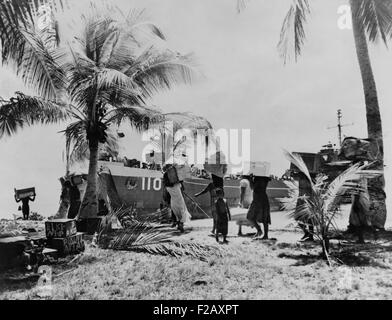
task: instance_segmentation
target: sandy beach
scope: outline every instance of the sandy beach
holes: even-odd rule
[[[69,257],[60,261],[52,266],[52,284],[50,295],[46,297],[40,296],[40,291],[35,282],[11,283],[6,279],[6,274],[1,277],[0,299],[164,299],[334,299],[391,299],[392,275],[391,230],[377,240],[369,239],[367,244],[359,246],[352,241],[334,241],[334,253],[345,265],[336,262],[330,268],[325,260],[320,259],[320,246],[312,243],[298,243],[301,234],[284,212],[273,212],[270,237],[277,241],[256,241],[251,239],[255,229],[243,227],[244,237],[237,237],[238,228],[235,221],[230,222],[229,231],[229,245],[220,245],[223,257],[214,257],[205,262],[189,257],[177,258],[140,253],[103,250],[94,247],[89,243],[85,252],[77,257]],[[191,241],[214,245],[216,240],[209,235],[212,221],[207,219],[193,221],[187,226],[185,235],[178,234],[176,240]],[[244,214],[243,209],[233,209],[233,220]],[[343,227],[347,221],[347,206],[339,222]]]

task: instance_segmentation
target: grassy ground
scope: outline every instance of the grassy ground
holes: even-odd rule
[[[222,257],[213,257],[207,263],[188,257],[176,258],[129,252],[117,252],[95,248],[89,244],[85,253],[75,259],[70,258],[53,266],[52,285],[49,298],[58,299],[392,299],[392,239],[391,232],[387,232],[377,240],[370,239],[366,245],[359,246],[349,241],[333,244],[336,257],[345,264],[336,263],[330,268],[325,261],[319,259],[320,247],[315,244],[301,244],[296,241],[302,236],[290,223],[283,213],[273,213],[272,218],[271,235],[276,241],[253,241],[249,235],[238,237],[235,221],[230,223],[229,245],[221,245],[224,252]],[[40,299],[43,295],[35,282],[12,283],[6,282],[3,274],[0,286],[0,299]],[[178,235],[179,240],[184,239],[202,243],[215,244],[215,239],[209,236],[211,220],[198,220],[189,224],[185,235]],[[255,231],[244,226],[243,233],[250,233]]]

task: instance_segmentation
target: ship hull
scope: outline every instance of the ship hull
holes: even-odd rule
[[[101,174],[108,175],[112,180],[118,195],[122,202],[129,206],[137,208],[139,212],[151,213],[159,209],[162,201],[163,190],[162,173],[158,171],[149,170],[125,167],[120,163],[106,163],[100,163],[100,166],[104,169]],[[196,199],[194,195],[204,189],[210,182],[211,180],[194,177],[184,180],[185,195],[185,199],[187,207],[193,218],[206,218],[211,216],[211,200],[209,194],[202,195]],[[282,198],[288,196],[288,187],[281,181],[272,180],[267,190],[272,210],[279,210],[279,202],[276,198]],[[237,207],[240,200],[240,191],[239,180],[224,180],[225,197],[230,207]]]

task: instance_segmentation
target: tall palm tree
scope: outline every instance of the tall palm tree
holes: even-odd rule
[[[368,43],[376,43],[380,37],[385,44],[392,36],[392,2],[389,0],[349,0],[349,4],[351,9],[353,32],[355,43],[356,51],[362,79],[365,99],[368,136],[373,141],[374,153],[374,157],[377,162],[375,166],[377,170],[383,170],[384,166],[384,157],[382,125],[376,86],[368,50]],[[283,22],[278,49],[285,63],[290,59],[292,51],[296,60],[301,55],[302,49],[306,39],[306,33],[304,27],[311,12],[308,0],[292,0],[292,3],[286,16]],[[386,217],[385,192],[384,193],[385,182],[384,175],[379,176],[381,177],[369,181],[369,193],[371,201],[370,209],[373,213],[374,219],[373,223],[377,227],[384,228]],[[246,0],[238,0],[238,10],[242,10],[246,4]]]
[[[144,38],[146,34],[164,39],[162,32],[153,24],[147,23],[142,12],[134,11],[118,20],[94,10],[93,17],[84,17],[84,27],[80,36],[75,39],[74,43],[56,47],[46,45],[43,32],[34,32],[26,28],[21,32],[27,35],[41,59],[31,66],[24,66],[29,71],[40,76],[34,77],[39,97],[20,96],[16,101],[10,100],[6,107],[13,104],[23,105],[25,99],[34,99],[42,104],[47,103],[58,105],[58,101],[67,101],[68,112],[77,120],[67,128],[68,136],[77,141],[83,134],[87,138],[89,149],[89,170],[86,190],[79,214],[80,218],[96,217],[98,211],[97,190],[97,169],[99,144],[107,142],[107,129],[112,125],[118,125],[125,119],[137,130],[147,129],[151,123],[159,121],[161,112],[145,106],[147,100],[162,89],[170,89],[175,83],[190,83],[194,73],[191,54],[184,56],[169,50],[158,49]],[[142,28],[144,37],[137,36]]]

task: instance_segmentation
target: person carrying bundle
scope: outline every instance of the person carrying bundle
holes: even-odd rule
[[[35,190],[36,189],[32,188],[27,190],[31,191],[30,192],[30,194],[23,196],[19,195],[17,190],[15,190],[15,195],[14,195],[16,203],[22,202],[22,206],[21,208],[23,215],[23,220],[29,220],[30,209],[29,204],[30,201],[34,202],[36,197]],[[25,190],[21,190],[19,191],[23,191]]]
[[[262,223],[264,227],[264,233],[263,240],[268,240],[269,225],[271,224],[270,209],[270,205],[268,197],[266,190],[269,182],[272,178],[260,176],[256,176],[251,178],[251,183],[253,187],[253,200],[247,214],[247,218],[252,224],[256,228],[257,232],[255,238],[260,238],[263,234],[259,223]]]
[[[216,213],[216,208],[215,203],[217,199],[217,189],[222,189],[223,191],[224,185],[223,178],[217,176],[213,174],[211,174],[212,180],[213,181],[209,183],[205,189],[198,193],[194,195],[196,198],[207,193],[211,194],[210,195],[210,200],[211,212],[213,220],[213,228],[211,232],[213,234],[217,233],[216,232],[216,222],[217,218]]]
[[[184,224],[189,221],[191,216],[186,206],[184,198],[182,193],[183,191],[183,187],[181,182],[178,177],[177,172],[175,166],[169,165],[165,167],[164,172],[163,182],[166,189],[170,196],[170,207],[175,218],[176,225],[178,225],[178,230],[184,233]]]

